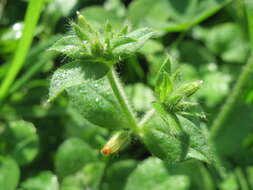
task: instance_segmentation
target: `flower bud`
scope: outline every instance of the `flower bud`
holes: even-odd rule
[[[130,140],[130,136],[128,131],[118,131],[113,135],[102,149],[101,152],[103,155],[107,156],[111,154],[116,153],[123,149],[129,142]]]
[[[179,103],[183,98],[188,97],[195,93],[200,87],[203,82],[204,81],[200,80],[198,81],[191,82],[189,83],[183,84],[176,89],[166,100],[166,104],[175,105]]]
[[[87,31],[91,33],[97,33],[97,32],[92,26],[85,18],[83,15],[82,16],[78,10],[76,13],[78,17],[78,24],[82,29]]]
[[[199,89],[203,82],[202,80],[198,80],[200,81],[196,81],[184,84],[178,88],[179,93],[181,93],[186,97],[188,97],[195,93],[198,89],[199,91]]]

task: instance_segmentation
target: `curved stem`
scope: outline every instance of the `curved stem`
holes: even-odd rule
[[[139,128],[137,124],[137,121],[131,108],[127,100],[126,96],[118,78],[116,73],[112,68],[107,75],[107,77],[111,86],[112,89],[125,115],[129,121],[131,125],[130,124],[130,128],[137,132],[139,131]]]
[[[243,68],[238,80],[235,85],[234,89],[233,89],[231,94],[226,101],[220,112],[214,121],[212,126],[211,127],[211,138],[212,138],[216,137],[225,121],[227,117],[230,113],[234,106],[236,102],[239,98],[241,94],[242,90],[244,86],[249,80],[252,75],[253,69],[253,54],[252,54],[249,59],[248,63]]]

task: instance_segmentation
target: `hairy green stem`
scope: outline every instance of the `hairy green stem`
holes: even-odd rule
[[[241,94],[242,90],[244,86],[250,79],[251,76],[252,78],[253,68],[253,54],[252,54],[249,59],[247,63],[242,70],[242,71],[237,82],[236,82],[235,86],[230,95],[221,109],[220,113],[218,115],[214,121],[212,126],[211,127],[211,138],[215,138],[218,134],[222,127],[227,117],[231,112],[236,102],[239,98]]]
[[[129,104],[123,89],[121,85],[117,75],[115,71],[112,68],[107,75],[107,77],[111,86],[112,89],[125,115],[129,121],[130,122],[130,126],[128,126],[136,132],[140,131],[139,130],[139,128],[137,124],[137,121],[131,108]]]
[[[10,87],[23,65],[27,54],[32,42],[33,37],[34,33],[40,14],[43,4],[45,0],[30,0],[29,3],[28,8],[26,12],[24,24],[24,28],[22,32],[22,36],[19,43],[12,62],[7,74],[0,87],[0,101],[4,99],[7,95]]]

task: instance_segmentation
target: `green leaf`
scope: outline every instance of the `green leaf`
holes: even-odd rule
[[[113,48],[129,43],[134,42],[138,41],[137,40],[131,37],[125,36],[121,36],[117,38],[113,41],[112,42],[112,48]]]
[[[22,121],[13,121],[9,123],[9,127],[6,132],[7,140],[8,144],[7,145],[7,150],[20,165],[24,165],[30,163],[37,156],[39,149],[39,138],[36,132],[36,129],[32,123],[24,121],[20,120]]]
[[[15,190],[18,184],[20,173],[19,168],[16,162],[12,159],[8,157],[6,157],[0,156],[0,186],[2,190]]]
[[[104,190],[123,190],[125,186],[127,178],[132,171],[136,168],[137,164],[138,163],[134,160],[120,160],[120,161],[113,163],[107,170],[104,182]]]
[[[183,130],[178,128],[178,122],[176,116],[167,116],[166,114],[166,119],[164,119],[156,113],[146,122],[146,123],[143,127],[143,133],[141,136],[142,140],[152,154],[170,164],[176,163],[184,160],[186,156],[188,149],[189,145],[189,141],[188,137]]]
[[[177,190],[185,190],[189,188],[189,181],[187,177],[182,175],[172,176],[169,173],[163,162],[159,159],[151,157],[143,161],[130,175],[127,181],[126,188],[125,186],[124,190],[157,190],[166,190],[170,189]]]
[[[136,40],[136,42],[131,42],[118,46],[112,50],[113,54],[120,56],[126,56],[130,55],[134,53],[140,48],[143,46],[146,41],[154,35],[154,33],[151,29],[147,28],[141,28],[127,34],[127,37],[131,38]]]
[[[248,105],[243,99],[242,95],[237,101],[233,108],[226,118],[222,126],[217,133],[217,130],[212,140],[215,145],[215,149],[219,155],[225,158],[230,158],[237,164],[242,166],[249,165],[253,165],[253,160],[251,159],[253,156],[251,134],[252,136],[253,118],[253,109],[252,105]],[[244,92],[241,93],[244,94]]]
[[[161,102],[165,102],[166,99],[170,94],[173,90],[173,83],[170,76],[167,72],[163,72],[158,74],[158,79],[156,83],[155,91],[159,97],[159,99]]]
[[[110,24],[112,24],[113,28],[117,29],[119,25],[120,25],[123,23],[124,19],[124,13],[122,12],[118,12],[114,10],[106,9],[100,6],[91,6],[81,10],[82,15],[83,15],[98,27],[102,28],[104,24],[106,21],[110,21]]]
[[[189,63],[194,66],[201,65],[208,63],[214,63],[216,62],[215,57],[210,50],[203,45],[196,42],[197,41],[189,40],[184,40],[178,45],[178,49],[180,56],[180,60],[189,64]],[[193,35],[194,37],[194,34]]]
[[[189,189],[199,189],[212,190],[216,188],[216,183],[211,175],[210,170],[204,164],[196,160],[189,160],[184,162],[183,162],[173,165],[168,165],[167,169],[171,174],[172,175],[182,175],[187,176],[190,180],[191,184],[191,188]]]
[[[76,5],[78,1],[76,0],[70,0],[72,1],[64,0],[54,0],[54,2],[53,0],[51,4],[50,2],[50,11],[54,12],[61,13],[61,15],[66,16],[68,16]]]
[[[218,55],[222,56],[221,57],[224,61],[233,62],[237,62],[244,63],[247,57],[248,53],[249,47],[244,36],[243,31],[240,25],[233,23],[227,23],[223,24],[217,25],[216,26],[210,29],[204,29],[202,33],[204,33],[203,36],[206,45],[214,54]]]
[[[76,172],[86,165],[87,164],[93,161],[96,161],[97,159],[95,151],[88,145],[80,139],[74,137],[67,140],[62,144],[60,146],[57,151],[55,161],[55,168],[57,175],[61,178],[63,178]]]
[[[99,189],[99,185],[103,176],[105,164],[101,162],[91,162],[93,163],[88,163],[86,166],[76,173],[67,177],[63,179],[61,186],[61,190],[73,190],[94,189]]]
[[[170,12],[168,10],[168,5],[167,0],[158,0],[154,1],[150,0],[135,0],[130,3],[128,11],[128,16],[129,20],[133,23],[134,26],[140,26],[145,25],[145,26],[149,25],[151,27],[159,28],[166,22],[169,17]]]
[[[205,74],[203,79],[204,83],[204,84],[199,90],[196,94],[197,97],[203,98],[206,100],[205,102],[208,107],[212,107],[220,103],[228,94],[230,90],[229,85],[231,83],[231,79],[232,79],[230,75],[226,73],[217,71],[215,72],[209,72]]]
[[[107,78],[103,78],[95,81],[90,81],[89,83],[85,83],[78,86],[67,89],[67,92],[69,96],[70,101],[70,105],[74,107],[82,116],[92,123],[101,127],[111,129],[128,128],[130,124],[126,118],[116,98],[113,93],[108,81]]]
[[[67,110],[69,117],[64,120],[65,124],[65,133],[66,137],[77,137],[87,142],[93,147],[97,149],[100,149],[106,142],[106,137],[108,137],[108,131],[105,129],[97,126],[89,122],[79,113],[74,109],[69,108]]]
[[[48,171],[46,171],[39,173],[37,176],[29,178],[26,180],[21,184],[22,190],[59,190],[59,184],[57,178],[52,172]]]
[[[83,63],[83,64],[79,62],[75,63],[74,62],[65,65],[56,71],[51,79],[51,83],[49,93],[49,101],[51,101],[55,98],[62,92],[66,89],[70,101],[70,105],[74,108],[86,119],[90,122],[101,127],[114,129],[117,128],[128,128],[129,124],[123,113],[115,96],[114,95],[107,78],[103,77],[106,74],[108,67],[102,64],[98,63]]]
[[[156,156],[168,163],[175,163],[191,158],[197,159],[205,162],[210,163],[213,161],[214,157],[210,144],[207,139],[202,130],[189,120],[181,116],[177,116],[169,113],[160,105],[158,103],[154,104],[154,105],[159,114],[155,113],[148,121],[144,126],[142,139],[149,150]]]
[[[200,160],[205,162],[210,163],[214,161],[214,155],[213,153],[211,144],[204,133],[204,129],[202,129],[194,124],[193,122],[181,116],[177,116],[184,131],[189,135],[189,139],[190,143],[189,151],[187,154],[187,158],[192,158]]]
[[[160,68],[158,73],[157,76],[156,82],[155,91],[161,102],[164,102],[169,95],[173,90],[173,82],[171,76],[171,67],[172,61],[173,61],[171,57],[167,56],[164,61]]]
[[[97,63],[76,62],[72,62],[67,64],[66,64],[55,71],[51,79],[50,87],[49,92],[49,101],[51,101],[55,99],[59,94],[71,87],[80,85],[81,84],[90,83],[92,79],[98,79],[102,77],[107,73],[108,69],[108,67],[103,64]]]
[[[149,40],[148,40],[140,50],[141,53],[147,56],[157,54],[155,53],[163,52],[164,46],[163,48],[163,44],[160,41],[151,39]]]
[[[231,1],[227,0],[219,0],[221,1],[211,0],[202,1],[194,0],[185,0],[181,1],[173,0],[169,0],[171,1],[167,1],[168,11],[169,12],[172,19],[171,18],[172,22],[168,22],[167,27],[163,27],[165,28],[169,31],[179,31],[186,30],[192,26],[199,23],[208,18],[217,12],[222,8],[229,2]]]
[[[74,35],[68,35],[63,37],[57,41],[50,47],[49,51],[53,51],[59,53],[60,53],[67,56],[71,58],[80,58],[81,56],[81,52],[85,50],[85,49],[82,48],[82,44],[80,40]]]
[[[238,190],[239,188],[239,184],[238,184],[236,176],[234,172],[230,172],[232,173],[228,173],[226,176],[226,177],[219,186],[221,190]],[[252,179],[251,177],[250,179]]]

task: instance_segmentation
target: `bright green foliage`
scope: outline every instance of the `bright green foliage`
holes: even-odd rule
[[[138,163],[134,160],[124,160],[113,163],[108,169],[106,175],[104,187],[105,190],[123,190],[127,181],[127,178],[131,172],[135,169]]]
[[[22,190],[55,190],[59,190],[59,185],[58,181],[57,176],[48,171],[44,171],[36,176],[28,179],[21,184]]]
[[[142,162],[132,173],[129,177],[126,185],[125,190],[132,190],[136,189],[140,190],[144,190],[148,189],[153,190],[159,189],[160,190],[165,190],[170,189],[181,190],[188,189],[189,185],[189,180],[186,176],[182,175],[178,175],[172,176],[167,169],[165,164],[160,160],[156,158],[150,158]]]
[[[81,168],[78,172],[74,174],[64,178],[63,180],[61,189],[66,190],[75,190],[90,189],[88,188],[94,189],[98,189],[100,183],[103,175],[104,169],[104,164],[100,162],[94,162],[87,164],[85,167]]]
[[[91,79],[98,79],[105,75],[105,74],[108,70],[109,69],[105,66],[97,63],[92,64],[88,62],[84,64],[79,61],[80,62],[72,62],[65,65],[57,70],[52,77],[51,82],[49,93],[49,101],[51,101],[55,98],[62,92],[67,89],[71,87],[80,85],[82,84],[91,82]]]
[[[179,71],[172,73],[172,64],[174,67],[175,62],[171,57],[167,56],[160,68],[157,77],[155,92],[158,99],[153,105],[155,109],[154,114],[155,119],[150,119],[142,126],[138,126],[132,114],[124,93],[118,83],[118,79],[110,78],[116,76],[106,74],[108,70],[112,70],[108,66],[107,61],[113,64],[115,60],[105,60],[108,56],[106,47],[111,47],[114,49],[110,49],[111,57],[128,55],[137,50],[153,33],[147,33],[147,29],[139,29],[129,34],[126,27],[120,31],[120,36],[116,39],[112,38],[111,41],[104,39],[107,46],[102,49],[102,45],[97,41],[102,35],[79,14],[78,24],[72,24],[76,34],[75,38],[79,38],[79,43],[83,40],[87,41],[85,47],[91,53],[87,59],[81,56],[83,46],[65,37],[61,39],[51,48],[74,58],[73,62],[63,66],[55,72],[51,80],[51,84],[49,94],[49,100],[53,100],[56,97],[63,91],[67,92],[71,106],[75,108],[85,119],[94,124],[104,128],[117,130],[121,128],[131,130],[139,137],[153,154],[164,160],[168,163],[174,163],[182,161],[189,158],[194,158],[209,162],[209,148],[206,140],[203,136],[200,129],[186,119],[179,120],[175,113],[183,114],[187,114],[188,107],[197,106],[185,100],[198,90],[202,82],[178,83]],[[128,131],[121,130],[115,133],[101,151],[105,155],[116,153],[123,149],[131,139]],[[104,29],[104,33],[105,37],[117,35],[111,33],[111,26],[107,23]],[[104,76],[108,75],[108,79]],[[113,80],[117,81],[112,83]]]
[[[252,130],[253,118],[252,102],[253,98],[253,61],[252,57],[253,37],[253,2],[249,0],[106,0],[93,1],[63,0],[32,0],[28,1],[0,0],[0,82],[2,98],[0,102],[0,190],[162,190],[253,190],[253,134]]]
[[[210,50],[215,54],[220,54],[222,59],[225,61],[230,62],[240,62],[245,61],[246,56],[249,49],[248,45],[242,31],[242,29],[238,24],[228,23],[223,23],[225,24],[221,24],[209,29],[203,28],[196,28],[195,33],[196,33],[196,37],[203,39],[205,43],[209,50]]]
[[[171,164],[182,161],[185,159],[188,150],[189,144],[189,138],[187,134],[177,126],[180,125],[174,115],[172,118],[169,114],[166,118],[171,122],[167,122],[162,119],[159,115],[156,115],[146,123],[143,129],[143,135],[142,139],[150,151],[156,156],[164,160],[168,163],[172,163]]]
[[[60,178],[63,178],[74,173],[79,170],[83,167],[88,163],[97,160],[96,155],[96,153],[85,143],[81,140],[77,138],[71,138],[67,140],[59,147],[59,148],[56,155],[55,166],[56,173],[57,173]]]
[[[128,128],[129,123],[124,116],[122,112],[122,108],[119,105],[114,95],[106,78],[103,78],[98,80],[90,82],[87,84],[85,83],[76,87],[72,87],[67,91],[69,95],[70,100],[70,104],[76,108],[88,121],[102,127],[111,129]]]
[[[14,122],[10,122],[9,126],[6,130],[5,134],[5,138],[9,141],[7,145],[6,146],[6,150],[9,154],[13,156],[13,158],[19,163],[17,164],[23,165],[27,164],[34,160],[38,153],[39,147],[39,138],[36,132],[36,129],[32,123],[24,121],[12,121]]]
[[[128,125],[128,123],[122,115],[121,110],[114,96],[106,78],[104,77],[98,80],[93,80],[101,77],[101,75],[104,75],[104,65],[86,63],[88,64],[75,63],[73,62],[63,66],[55,72],[52,78],[51,83],[49,94],[49,99],[51,100],[55,98],[61,91],[67,90],[72,105],[77,108],[80,113],[90,122],[102,127],[109,128],[126,128]],[[98,70],[94,70],[96,67]]]
[[[15,190],[18,184],[20,173],[19,167],[18,166],[16,162],[12,159],[8,157],[5,157],[1,156],[0,159],[0,185],[1,189],[8,190]]]
[[[213,154],[210,146],[202,130],[189,120],[181,116],[177,116],[172,114],[166,113],[166,111],[158,105],[155,105],[160,109],[159,113],[162,115],[156,115],[147,122],[144,127],[143,132],[144,133],[143,138],[144,142],[153,154],[164,160],[165,160],[169,163],[173,163],[185,160],[191,158],[198,159],[209,163],[213,161]]]

